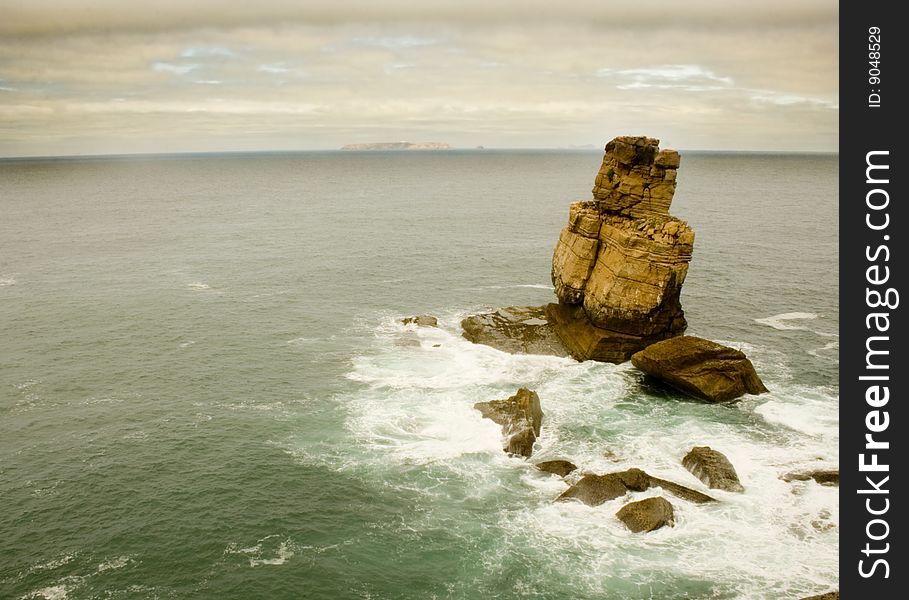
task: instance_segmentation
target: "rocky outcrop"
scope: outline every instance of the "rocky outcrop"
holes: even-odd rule
[[[818,470],[811,470],[796,472],[790,472],[785,474],[780,477],[783,481],[789,482],[796,481],[804,481],[813,480],[822,485],[835,487],[839,485],[840,476],[838,470],[828,470],[820,469]]]
[[[741,484],[734,467],[725,455],[707,446],[693,447],[683,459],[682,465],[711,489],[719,489],[732,492],[744,492],[744,488]]]
[[[659,487],[684,499],[697,503],[711,502],[715,500],[709,496],[674,483],[662,479],[656,478],[637,468],[634,468],[604,475],[589,474],[585,475],[575,484],[559,496],[556,500],[563,500],[576,499],[590,506],[597,506],[611,500],[625,495],[630,491],[644,491],[652,487]]]
[[[504,451],[510,454],[526,457],[531,456],[534,444],[540,432],[543,415],[538,394],[526,388],[520,388],[516,394],[504,400],[497,400],[476,403],[474,407],[485,417],[501,425],[505,440]]]
[[[463,336],[471,342],[488,345],[505,352],[523,354],[539,354],[561,356],[568,356],[568,353],[551,325],[546,312],[546,307],[507,307],[494,312],[470,316],[462,320]]]
[[[535,464],[538,470],[564,477],[577,469],[577,466],[566,460],[553,460],[551,461],[546,461]]]
[[[401,320],[403,325],[413,324],[422,327],[438,327],[438,321],[436,317],[428,315],[420,315],[418,316],[408,317]]]
[[[741,351],[705,339],[692,336],[682,336],[654,343],[631,357],[634,366],[651,376],[683,392],[711,402],[719,402],[732,400],[746,394],[760,394],[768,391],[756,373],[752,364]]]
[[[630,530],[635,533],[653,531],[667,525],[674,526],[674,513],[672,505],[665,499],[661,497],[652,497],[640,501],[628,503],[615,514],[626,526]]]
[[[568,225],[562,231],[553,255],[551,276],[560,307],[548,311],[555,331],[573,357],[580,360],[590,359],[621,362],[653,342],[682,334],[687,326],[679,299],[693,250],[694,233],[686,223],[669,215],[668,211],[675,189],[679,155],[673,150],[658,150],[659,141],[653,138],[624,136],[616,138],[606,146],[604,159],[593,189],[594,200],[570,205]]]

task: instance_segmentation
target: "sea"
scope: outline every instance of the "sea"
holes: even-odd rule
[[[720,405],[697,402],[645,378],[634,367],[503,352],[463,340],[458,322],[467,315],[500,307],[551,303],[550,258],[572,201],[590,199],[601,151],[477,151],[256,153],[1,160],[0,165],[0,599],[112,599],[796,599],[838,587],[838,489],[807,481],[786,483],[781,474],[838,465],[838,155],[684,152],[672,212],[696,230],[694,254],[681,297],[691,333],[733,346],[746,352],[771,392]],[[534,467],[535,461],[569,459],[583,472],[604,473],[635,467],[715,496],[714,505],[693,505],[656,488],[596,506],[554,501],[569,484]],[[546,417],[531,460],[506,456],[498,425],[482,418],[473,403],[511,396],[521,386],[537,391]],[[708,489],[680,464],[690,447],[706,444],[728,455],[747,491],[741,494]],[[613,515],[626,501],[664,495],[675,507],[675,526],[633,534]],[[402,317],[436,315],[438,328],[401,324]]]

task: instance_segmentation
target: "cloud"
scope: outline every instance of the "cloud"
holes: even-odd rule
[[[187,48],[179,55],[184,58],[233,58],[237,56],[236,53],[228,48],[216,46],[210,47],[206,47],[191,47]]]
[[[184,75],[199,68],[200,64],[176,64],[164,62],[156,62],[151,66],[154,71],[171,73],[179,75]]]
[[[155,151],[248,148],[335,148],[348,142],[414,138],[439,140],[472,147],[598,145],[616,134],[643,131],[680,148],[778,149],[835,149],[837,145],[838,51],[836,2],[785,3],[772,0],[758,10],[750,3],[693,1],[682,11],[661,0],[634,11],[612,11],[600,2],[503,2],[375,3],[330,2],[284,3],[266,0],[214,10],[214,2],[180,3],[167,1],[142,14],[113,2],[96,2],[91,24],[62,1],[53,11],[49,0],[13,1],[0,27],[0,156],[139,147]],[[42,20],[29,17],[35,6],[47,9]],[[355,5],[363,12],[343,11]]]
[[[653,0],[620,9],[599,0],[556,2],[549,0],[499,0],[495,2],[458,0],[435,0],[431,2],[414,2],[410,0],[312,0],[305,2],[290,0],[258,0],[253,3],[226,3],[221,0],[157,0],[152,7],[138,6],[118,0],[86,0],[76,3],[53,0],[7,0],[0,26],[0,35],[40,35],[78,32],[149,31],[252,26],[269,26],[292,23],[314,26],[359,23],[404,24],[409,23],[431,23],[481,25],[563,23],[575,26],[585,24],[616,30],[626,28],[652,30],[666,27],[722,29],[781,28],[796,23],[817,26],[837,19],[837,3],[824,0],[769,0],[759,3],[743,0],[689,0],[682,6],[675,0]]]
[[[621,82],[616,85],[617,89],[627,89],[631,90],[652,88],[663,89],[677,89],[694,92],[704,92],[721,90],[733,85],[733,78],[717,76],[710,70],[696,64],[667,64],[657,66],[618,70],[607,68],[598,69],[597,73],[598,77],[617,79]]]

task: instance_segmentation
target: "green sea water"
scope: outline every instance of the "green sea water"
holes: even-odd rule
[[[696,230],[694,258],[681,296],[691,332],[745,349],[771,391],[727,407],[695,403],[645,381],[630,365],[587,364],[554,357],[509,355],[460,339],[459,319],[482,309],[553,301],[549,277],[551,254],[571,201],[587,199],[601,156],[598,152],[476,152],[271,154],[0,161],[0,598],[369,598],[794,598],[837,587],[837,489],[778,480],[788,470],[837,464],[837,156],[684,153],[673,211]],[[667,495],[676,508],[676,527],[632,535],[612,516],[628,498],[595,508],[553,501],[567,484],[501,452],[499,429],[472,409],[473,402],[506,397],[522,385],[538,391],[546,417],[533,460],[565,458],[598,473],[634,467],[705,491],[679,461],[691,446],[708,444],[729,455],[747,489],[743,495],[711,491],[721,502],[700,507]],[[440,317],[439,329],[403,326],[399,318],[426,313]]]

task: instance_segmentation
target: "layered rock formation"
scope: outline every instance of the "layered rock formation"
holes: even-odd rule
[[[752,364],[741,351],[705,339],[692,336],[682,336],[653,344],[632,356],[633,365],[647,374],[658,379],[683,392],[711,402],[719,402],[732,400],[746,394],[760,394],[768,391],[757,374]]]
[[[707,446],[699,446],[691,449],[682,461],[682,465],[711,489],[719,489],[734,492],[744,492],[744,488],[741,484],[734,467],[725,455]]]
[[[659,150],[658,140],[646,137],[621,136],[607,144],[604,158],[593,189],[594,200],[570,205],[568,225],[562,230],[553,255],[551,277],[560,304],[547,306],[547,313],[555,331],[571,355],[579,360],[625,361],[635,352],[654,342],[681,334],[687,326],[679,299],[692,253],[695,234],[686,223],[669,215],[668,211],[675,189],[679,155],[675,150]]]
[[[476,403],[474,407],[485,417],[501,425],[505,440],[504,451],[510,454],[526,457],[531,456],[534,443],[539,435],[543,416],[538,395],[534,392],[526,388],[520,388],[516,394],[504,400],[497,400]]]

